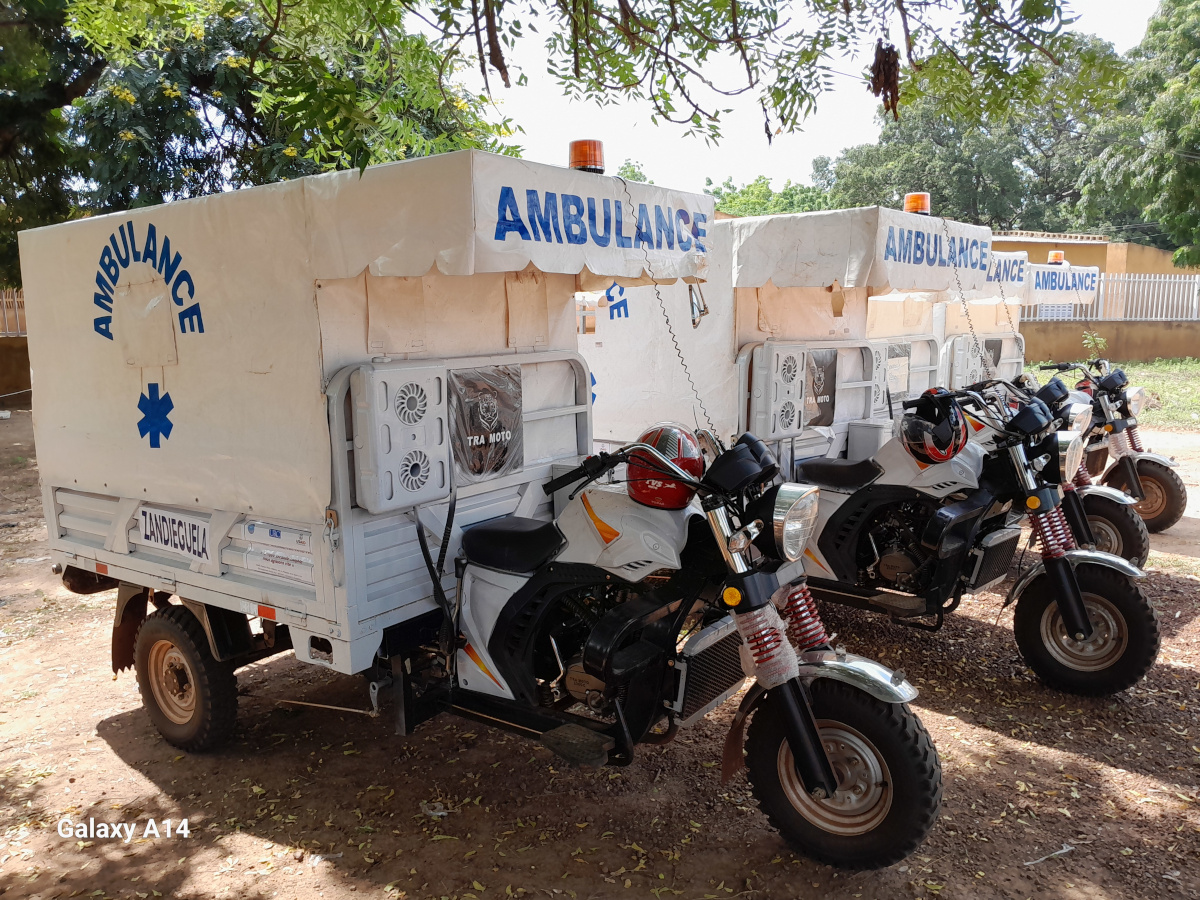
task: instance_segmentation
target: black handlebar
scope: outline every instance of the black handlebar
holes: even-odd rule
[[[1075,364],[1061,362],[1048,365],[1039,366],[1039,370],[1044,371],[1052,371],[1065,372],[1075,367]]]
[[[580,466],[548,481],[542,487],[544,494],[548,496],[585,478],[594,479],[624,461],[623,455],[602,452],[596,456],[587,457]]]

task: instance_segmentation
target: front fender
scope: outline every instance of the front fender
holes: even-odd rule
[[[799,664],[799,677],[806,682],[819,678],[828,678],[846,683],[886,703],[906,703],[918,697],[917,689],[908,681],[901,670],[893,671],[884,665],[861,656],[827,650],[815,650],[798,654]],[[729,781],[743,766],[743,751],[745,727],[749,716],[765,696],[768,691],[755,681],[743,699],[732,722],[724,745],[722,757],[722,783]]]
[[[1081,564],[1091,564],[1113,569],[1129,577],[1139,579],[1146,577],[1146,573],[1128,561],[1113,554],[1100,551],[1081,549],[1066,550],[1065,555],[1074,570]],[[1006,598],[1004,607],[1016,601],[1034,580],[1045,572],[1045,561],[1039,561],[1018,577]]]
[[[1156,462],[1167,467],[1178,467],[1177,461],[1170,457],[1157,453],[1146,451],[1132,451],[1124,455],[1131,456],[1136,461],[1146,460]]]
[[[799,654],[799,676],[803,679],[828,678],[846,683],[886,703],[904,703],[915,699],[918,693],[914,686],[907,681],[902,670],[893,671],[887,667],[870,659],[852,654],[816,650]]]
[[[1122,491],[1106,485],[1093,484],[1075,487],[1075,491],[1082,499],[1091,495],[1105,498],[1121,504],[1132,506],[1136,505],[1138,501]]]

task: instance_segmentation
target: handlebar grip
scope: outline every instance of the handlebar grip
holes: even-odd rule
[[[907,400],[902,403],[902,409],[911,409],[916,408],[919,404],[919,400]]]
[[[1073,366],[1068,363],[1056,363],[1054,364],[1038,366],[1040,371],[1057,371],[1061,372],[1069,370]]]
[[[549,496],[561,489],[569,486],[588,476],[589,473],[586,467],[582,465],[545,483],[542,488],[545,495]]]

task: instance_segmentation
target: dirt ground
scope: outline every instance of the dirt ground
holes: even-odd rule
[[[756,810],[743,775],[725,787],[718,781],[721,743],[732,709],[722,709],[666,747],[650,747],[627,769],[573,770],[534,743],[446,716],[428,723],[409,739],[392,736],[387,720],[279,704],[286,698],[362,708],[368,704],[362,679],[328,674],[284,656],[242,669],[239,732],[227,749],[209,755],[185,756],[159,739],[142,710],[133,674],[111,675],[109,655],[113,595],[72,596],[49,571],[28,412],[0,421],[0,670],[0,896],[9,897],[382,898],[610,897],[1104,898],[1200,896],[1200,605],[1200,435],[1149,433],[1148,445],[1178,456],[1195,502],[1170,535],[1155,537],[1147,588],[1160,614],[1165,641],[1157,667],[1140,686],[1114,697],[1086,701],[1045,689],[1024,669],[997,593],[970,599],[938,634],[927,634],[843,609],[826,609],[828,626],[850,649],[904,669],[922,692],[915,704],[942,755],[945,783],[944,813],[929,840],[909,860],[881,871],[845,875],[794,856]],[[59,836],[62,821],[136,825],[131,839]],[[166,835],[163,821],[187,818],[189,835]]]

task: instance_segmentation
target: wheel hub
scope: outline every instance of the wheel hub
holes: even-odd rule
[[[1078,641],[1069,635],[1056,604],[1048,605],[1041,619],[1041,637],[1049,653],[1061,664],[1077,671],[1100,671],[1114,664],[1124,652],[1128,642],[1128,635],[1123,617],[1107,599],[1086,592],[1082,598],[1094,633],[1084,641]]]
[[[1154,518],[1162,513],[1167,504],[1166,492],[1163,486],[1157,479],[1143,476],[1140,479],[1145,499],[1137,502],[1134,508],[1141,517],[1145,519]]]
[[[820,719],[817,724],[824,748],[837,779],[837,790],[833,798],[817,799],[806,792],[796,771],[791,751],[786,741],[781,742],[778,759],[780,779],[789,800],[805,818],[826,832],[850,836],[863,834],[877,827],[886,817],[891,807],[892,795],[889,772],[878,751],[864,736],[844,723]]]
[[[1100,551],[1123,557],[1123,544],[1120,534],[1108,519],[1102,518],[1088,517],[1088,523],[1096,542],[1096,549]]]
[[[185,658],[177,646],[167,640],[159,640],[151,647],[147,667],[151,690],[160,709],[171,722],[181,725],[188,723],[195,713],[196,697],[194,678]]]

